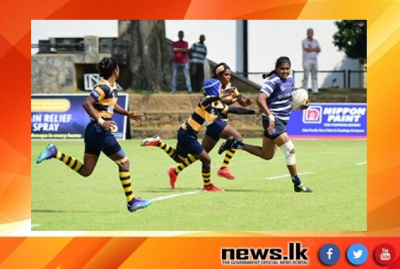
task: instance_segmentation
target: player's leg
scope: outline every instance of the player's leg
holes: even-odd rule
[[[274,140],[274,143],[281,149],[285,156],[285,159],[286,165],[291,176],[292,181],[294,185],[294,191],[297,192],[312,192],[312,190],[303,184],[300,179],[297,173],[296,159],[295,152],[295,148],[293,143],[288,136],[287,133],[283,133],[278,137]]]
[[[208,153],[204,150],[201,153],[197,154],[193,154],[194,156],[202,162],[202,169],[203,187],[203,191],[208,192],[223,192],[223,190],[218,188],[213,184],[211,182],[211,159]]]
[[[141,146],[153,146],[157,147],[161,149],[172,159],[176,162],[181,163],[184,161],[179,158],[178,159],[178,155],[175,149],[162,141],[161,137],[157,135],[154,135],[156,136],[146,138],[141,142]]]
[[[109,133],[106,139],[105,144],[102,150],[106,156],[107,156],[117,164],[119,173],[119,178],[126,197],[127,205],[127,209],[131,212],[147,207],[151,204],[151,200],[145,200],[137,198],[134,196],[131,184],[130,164],[129,160],[124,151],[111,133]]]
[[[84,137],[85,145],[84,163],[81,163],[80,161],[69,155],[60,151],[54,144],[49,144],[44,151],[40,153],[36,162],[38,164],[45,160],[48,160],[53,158],[57,159],[61,161],[70,168],[75,171],[79,174],[85,177],[89,176],[93,171],[97,163],[100,152],[100,149],[96,148],[96,145],[102,141],[98,141],[99,137],[98,133],[102,131],[100,126],[94,122],[90,122],[86,128]]]
[[[218,152],[220,155],[223,151],[231,149],[241,149],[246,151],[251,154],[267,160],[269,160],[273,158],[276,151],[277,147],[273,141],[281,133],[286,132],[284,125],[280,120],[276,118],[275,123],[275,131],[272,135],[268,133],[269,120],[267,117],[263,117],[263,123],[264,133],[263,142],[262,146],[251,145],[235,139],[233,137],[229,137],[226,142],[221,145]]]
[[[227,149],[221,166],[217,173],[220,176],[229,179],[234,179],[234,175],[230,173],[228,167],[233,157],[236,152],[236,149],[232,148],[231,149]],[[223,129],[220,134],[220,138],[224,138],[233,137],[235,140],[242,141],[243,138],[239,132],[229,124],[226,124],[226,125]]]
[[[84,163],[83,163],[71,156],[67,154],[62,152],[53,144],[49,144],[44,151],[41,152],[38,157],[36,163],[38,164],[45,160],[48,160],[53,158],[57,159],[61,161],[70,168],[79,174],[85,177],[90,176],[93,171],[98,159],[98,155],[85,152],[84,157]]]

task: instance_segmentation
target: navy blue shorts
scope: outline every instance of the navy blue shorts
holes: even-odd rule
[[[118,152],[121,148],[114,135],[108,130],[100,126],[97,122],[91,121],[87,126],[85,130],[84,138],[85,146],[85,153],[91,154],[99,156],[102,151],[108,156],[112,155]]]
[[[223,130],[227,125],[227,123],[219,118],[217,118],[212,124],[207,126],[206,131],[206,135],[210,136],[211,137],[215,140],[217,141],[220,139],[220,135]]]
[[[181,128],[178,131],[177,136],[177,140],[178,140],[176,148],[178,155],[186,158],[188,154],[194,155],[198,155],[199,154],[204,150],[200,143],[198,142],[198,138],[196,133],[194,131],[190,130],[185,130]]]
[[[275,118],[275,126],[274,131],[271,136],[268,132],[269,122],[269,121],[268,117],[263,116],[262,119],[263,126],[264,130],[264,136],[268,138],[273,140],[283,133],[284,133],[288,132],[286,130],[287,121],[280,120],[279,118]]]

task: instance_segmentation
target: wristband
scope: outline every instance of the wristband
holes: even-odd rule
[[[271,115],[268,115],[268,119],[271,121],[275,121],[275,118],[273,114],[269,114]]]
[[[97,121],[100,126],[102,126],[104,123],[105,122],[104,119],[103,120],[100,116]]]

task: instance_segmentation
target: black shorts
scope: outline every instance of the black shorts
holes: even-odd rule
[[[206,135],[210,136],[211,137],[215,140],[217,141],[220,139],[220,135],[223,130],[227,125],[227,123],[221,119],[219,118],[217,118],[212,124],[207,126],[206,131]]]
[[[85,144],[85,153],[92,154],[98,156],[100,155],[100,152],[104,152],[105,155],[110,156],[120,151],[121,147],[112,133],[99,125],[97,122],[91,121],[87,126],[85,130],[84,140]]]
[[[263,116],[262,119],[264,131],[264,136],[272,140],[276,138],[283,133],[284,133],[288,132],[286,130],[287,121],[284,121],[278,118],[275,118],[275,127],[273,133],[271,134],[268,133],[269,121],[268,117]]]
[[[177,143],[176,149],[179,156],[186,158],[188,154],[194,155],[198,155],[199,154],[204,150],[200,143],[198,142],[198,138],[196,133],[194,131],[190,130],[185,130],[181,128],[178,131],[177,138],[178,142]]]

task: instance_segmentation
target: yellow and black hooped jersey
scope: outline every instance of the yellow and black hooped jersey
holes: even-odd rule
[[[218,117],[221,113],[226,114],[229,108],[228,106],[219,101],[219,96],[207,96],[198,104],[193,113],[189,118],[182,126],[183,129],[187,129],[188,126],[195,131],[198,132],[203,128],[213,123]]]
[[[229,89],[233,87],[234,87],[234,91],[231,96],[228,97],[223,100],[235,100],[236,97],[240,94],[237,88],[230,82],[228,82],[228,83],[225,88],[224,90],[221,86],[219,90],[220,90],[220,96],[223,96],[224,94],[225,89]]]
[[[223,100],[229,101],[227,100],[229,100],[233,102],[235,101],[237,96],[240,94],[238,90],[234,85],[229,82],[228,83],[225,88],[225,89],[229,89],[233,87],[234,87],[234,91],[231,96],[228,97]],[[226,114],[220,114],[220,118],[224,121],[228,121],[228,115]],[[220,91],[220,96],[224,95],[224,88],[223,90],[221,86]]]
[[[100,117],[106,119],[112,119],[114,107],[117,102],[118,98],[118,91],[115,82],[112,87],[107,80],[101,79],[92,91],[90,95],[94,98],[97,102],[94,107]]]

